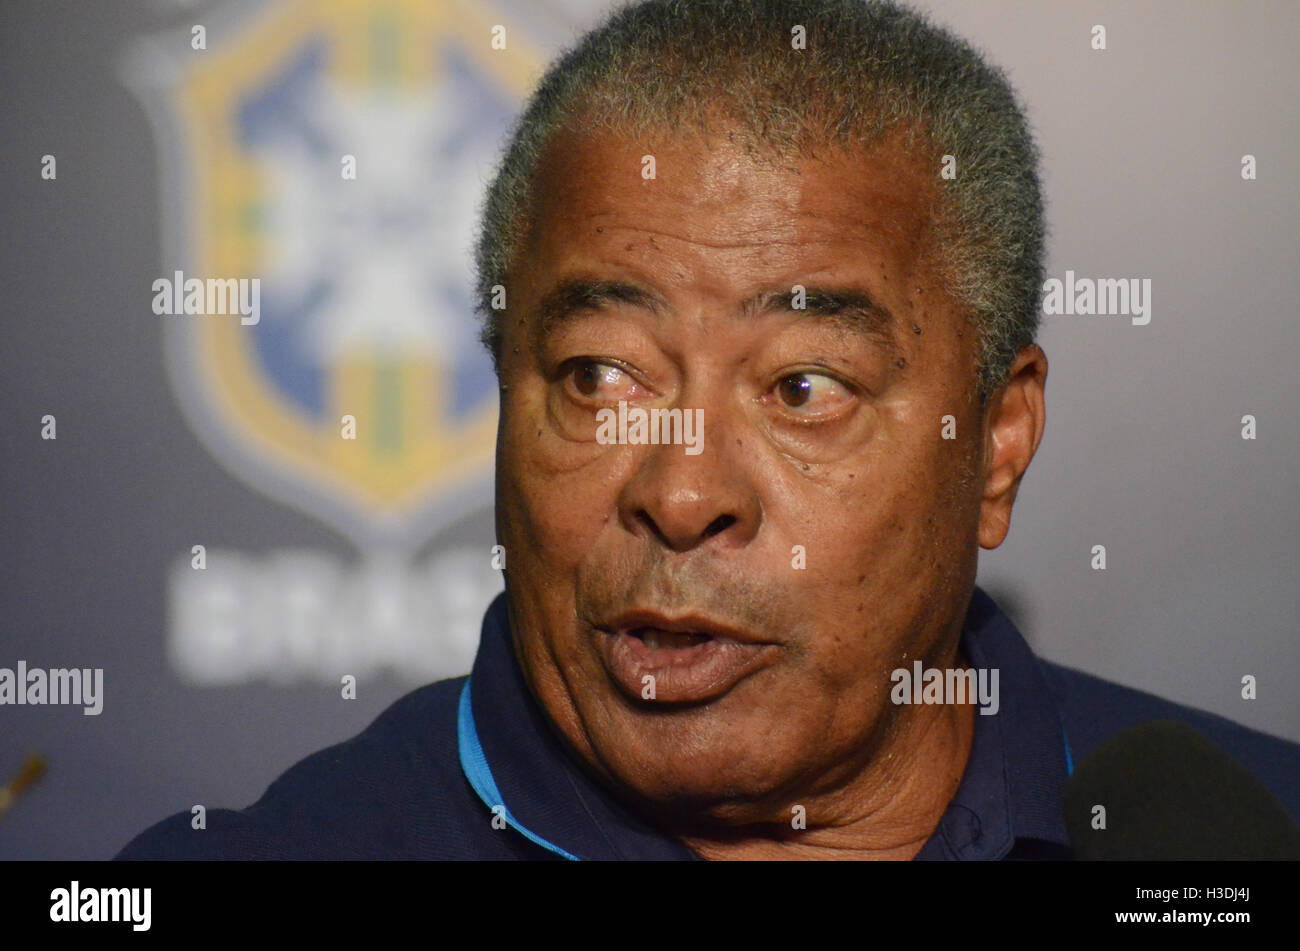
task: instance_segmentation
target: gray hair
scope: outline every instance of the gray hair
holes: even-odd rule
[[[708,114],[720,106],[752,144],[783,157],[811,155],[818,146],[863,147],[901,131],[938,173],[940,156],[954,156],[957,177],[941,180],[932,233],[938,272],[949,294],[976,324],[981,342],[976,390],[982,401],[1003,382],[1018,351],[1033,341],[1039,318],[1045,232],[1035,144],[1007,77],[967,43],[898,3],[856,0],[644,0],[619,8],[550,66],[514,127],[504,157],[485,198],[476,253],[476,310],[484,320],[482,338],[500,372],[501,314],[491,307],[493,286],[506,284],[516,251],[531,226],[532,186],[547,144],[571,123],[626,133],[707,127]],[[806,28],[806,50],[791,48],[794,26]]]

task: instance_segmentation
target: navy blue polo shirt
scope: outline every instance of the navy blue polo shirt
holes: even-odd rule
[[[358,736],[308,757],[277,778],[258,801],[242,810],[210,809],[205,830],[192,829],[190,812],[178,813],[141,833],[117,856],[122,859],[697,859],[696,854],[631,813],[571,759],[525,686],[512,646],[504,593],[487,609],[472,674],[419,688],[394,703]],[[1000,708],[995,715],[977,715],[970,754],[961,784],[917,860],[1069,859],[1063,815],[1063,790],[1074,761],[1114,733],[1153,719],[1183,720],[1227,751],[1266,784],[1291,815],[1300,822],[1300,746],[1162,699],[1040,660],[992,598],[976,587],[965,620],[961,642],[972,667],[999,669]]]

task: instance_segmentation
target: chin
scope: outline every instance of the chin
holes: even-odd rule
[[[771,734],[767,724],[747,724],[724,731],[704,733],[665,718],[661,731],[631,724],[625,735],[613,740],[613,755],[602,756],[619,783],[632,795],[666,811],[711,812],[728,803],[739,804],[767,800],[794,777],[790,759],[764,739]]]

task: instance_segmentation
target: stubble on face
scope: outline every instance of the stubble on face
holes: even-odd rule
[[[517,652],[531,690],[574,755],[617,794],[679,829],[788,828],[792,802],[809,810],[810,841],[893,810],[901,816],[861,840],[906,851],[950,796],[969,747],[970,709],[901,708],[889,703],[890,671],[918,659],[933,667],[957,665],[956,642],[974,578],[982,418],[974,393],[975,334],[944,293],[928,260],[935,184],[913,154],[894,141],[853,154],[828,152],[789,168],[758,161],[726,135],[632,138],[571,132],[555,140],[541,172],[531,235],[515,269],[501,363],[504,388],[498,447],[498,536],[509,552],[508,593]],[[763,663],[721,695],[702,703],[664,704],[631,695],[612,678],[600,639],[615,637],[610,621],[633,608],[713,619],[770,648]],[[572,384],[575,359],[621,367],[630,403],[704,410],[705,440],[698,457],[677,446],[602,445],[594,439],[594,405]],[[757,292],[798,285],[866,289],[892,319],[882,328],[791,313],[747,314],[742,304]],[[649,289],[669,307],[663,312],[618,302],[566,314],[543,328],[535,310],[550,289],[572,277],[624,281]],[[807,421],[773,397],[770,385],[797,371],[844,383],[834,420]],[[644,153],[655,154],[658,178],[648,182],[639,174]],[[959,439],[940,439],[945,414],[955,417]]]

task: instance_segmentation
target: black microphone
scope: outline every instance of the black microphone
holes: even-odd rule
[[[1300,830],[1270,791],[1226,752],[1188,725],[1163,719],[1125,730],[1102,743],[1078,764],[1065,789],[1066,826],[1076,859],[1088,860],[1300,860]]]

